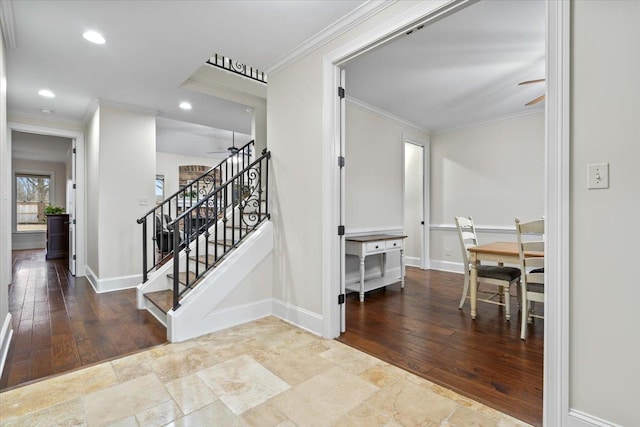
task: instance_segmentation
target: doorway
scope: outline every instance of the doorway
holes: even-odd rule
[[[404,232],[407,237],[405,241],[405,265],[424,269],[428,268],[428,175],[428,167],[427,148],[424,143],[404,136],[404,203],[403,216]]]
[[[552,292],[545,294],[545,339],[544,360],[545,364],[544,423],[548,425],[559,425],[569,415],[567,378],[569,330],[567,324],[568,300],[567,296],[568,258],[568,218],[569,158],[566,154],[569,146],[569,105],[567,96],[569,84],[569,25],[570,9],[567,3],[546,1],[546,77],[545,152],[545,217],[548,222],[545,251],[553,261],[548,267],[547,276]],[[381,26],[325,55],[323,61],[325,82],[323,91],[325,120],[323,146],[323,166],[325,171],[323,187],[323,198],[326,202],[323,208],[323,248],[325,272],[323,276],[323,335],[329,338],[337,337],[340,332],[339,322],[340,246],[342,239],[334,234],[339,223],[335,214],[338,210],[339,169],[334,157],[336,153],[341,153],[339,145],[339,103],[335,96],[335,89],[338,85],[340,67],[349,60],[419,26],[428,24],[460,9],[466,3],[453,1],[446,4],[423,3],[407,12],[385,26]]]

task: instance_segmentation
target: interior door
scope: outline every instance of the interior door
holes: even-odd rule
[[[425,179],[424,175],[425,147],[406,141],[405,140],[404,155],[405,160],[404,197],[404,231],[407,236],[405,244],[405,258],[408,265],[424,268],[424,237],[425,233],[424,194]]]
[[[340,151],[339,155],[343,160],[345,153],[346,125],[346,99],[343,91],[340,100]],[[344,163],[341,163],[340,172],[340,201],[339,224],[345,225],[346,214],[345,193],[346,193],[345,180],[345,168]],[[345,238],[344,234],[340,236],[340,294],[346,297],[345,282]],[[345,333],[346,327],[346,300],[340,307],[340,331]],[[346,86],[346,73],[344,69],[340,69],[340,87],[344,90]]]
[[[69,270],[71,274],[75,276],[76,272],[76,139],[72,139],[71,162],[71,178],[67,190],[67,204],[69,216]]]

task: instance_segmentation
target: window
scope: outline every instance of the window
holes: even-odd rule
[[[156,175],[155,184],[155,189],[156,203],[161,203],[164,199],[164,189],[165,179],[163,175]]]
[[[44,213],[44,208],[50,203],[51,185],[51,175],[23,174],[16,174],[16,227],[18,232],[23,231],[46,231],[46,217]]]

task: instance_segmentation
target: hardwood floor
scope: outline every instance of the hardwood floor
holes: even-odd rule
[[[366,294],[365,302],[360,304],[357,293],[348,294],[346,300],[346,313],[347,330],[338,340],[510,415],[533,425],[542,426],[543,372],[543,321],[537,318],[528,329],[528,341],[520,340],[520,317],[514,296],[512,300],[511,322],[506,322],[503,307],[478,302],[478,315],[475,321],[471,321],[469,302],[460,311],[458,307],[464,275],[407,267],[405,290],[401,290],[399,283]],[[535,311],[541,311],[542,304],[538,304]]]
[[[166,342],[166,328],[148,312],[136,308],[136,289],[96,294],[88,281],[83,277],[74,277],[69,274],[66,260],[45,260],[44,250],[13,251],[13,281],[9,288],[9,310],[12,315],[14,333],[0,384],[0,390],[37,379],[117,357]]]

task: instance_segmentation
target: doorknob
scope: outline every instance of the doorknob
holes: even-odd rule
[[[421,221],[421,225],[424,225],[424,221]]]

